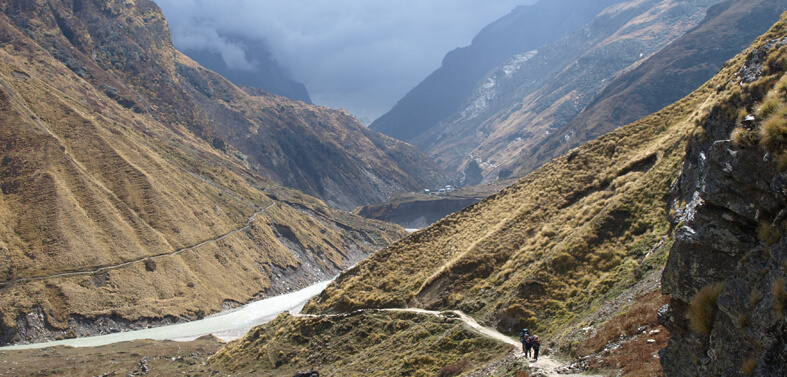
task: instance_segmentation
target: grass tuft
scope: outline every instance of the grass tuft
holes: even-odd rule
[[[724,288],[725,283],[721,282],[707,286],[700,291],[693,297],[687,314],[689,321],[690,328],[694,331],[705,335],[709,335],[711,331],[714,317],[717,306],[717,300],[719,296]]]
[[[747,327],[751,325],[749,317],[745,314],[740,314],[738,317],[738,329],[742,329]]]
[[[781,103],[778,97],[774,96],[767,96],[763,102],[758,108],[757,113],[759,119],[765,119],[777,112],[781,106]]]
[[[730,138],[734,145],[741,147],[751,147],[759,145],[759,136],[757,132],[748,129],[743,127],[737,127],[733,132]]]
[[[772,288],[774,296],[774,301],[773,308],[775,313],[780,319],[784,319],[784,314],[787,309],[787,291],[785,291],[785,283],[784,279],[780,278],[773,282]]]
[[[743,363],[742,367],[740,371],[742,375],[750,376],[754,375],[754,373],[758,365],[758,364],[757,360],[752,359],[748,359],[743,362]]]
[[[760,130],[760,144],[767,150],[772,153],[778,153],[787,149],[787,119],[780,116],[773,116],[768,118],[764,121]]]
[[[754,309],[761,300],[762,299],[762,295],[758,290],[754,290],[751,295],[750,298],[750,309]]]
[[[760,240],[768,246],[771,246],[776,243],[779,239],[779,231],[777,227],[773,227],[770,222],[766,221],[761,221],[758,227],[758,235]]]

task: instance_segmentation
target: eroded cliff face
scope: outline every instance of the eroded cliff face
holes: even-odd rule
[[[769,99],[779,95],[782,99],[773,106],[784,106],[784,76],[786,44],[783,20],[747,54],[745,62],[725,88],[732,93],[726,103],[713,109],[702,125],[704,132],[689,145],[682,172],[672,189],[677,204],[675,241],[663,276],[663,293],[672,295],[671,303],[660,311],[661,320],[673,335],[669,344],[660,354],[665,373],[670,376],[734,376],[738,375],[787,376],[787,324],[783,305],[787,297],[784,292],[787,273],[787,239],[778,235],[785,233],[783,221],[787,212],[787,174],[777,161],[784,158],[784,148],[773,148],[768,122],[775,116],[764,113]],[[776,118],[784,119],[783,110],[775,110]]]

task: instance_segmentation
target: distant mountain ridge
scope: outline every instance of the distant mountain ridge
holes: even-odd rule
[[[580,30],[529,52],[511,57],[509,61],[496,68],[479,81],[472,95],[465,100],[462,109],[441,121],[412,141],[464,184],[476,184],[481,175],[488,181],[496,179],[501,171],[517,172],[520,176],[524,173],[516,161],[538,149],[546,141],[569,143],[575,146],[590,139],[568,132],[561,132],[564,126],[582,111],[604,87],[621,72],[634,67],[699,23],[703,18],[707,9],[721,0],[693,1],[671,0],[667,1],[645,0],[631,0],[609,6]],[[474,176],[467,172],[480,169],[482,174]],[[542,164],[557,155],[539,160]],[[558,132],[563,139],[559,140],[554,137]]]
[[[756,0],[752,1],[728,0],[711,7],[702,22],[682,36],[643,62],[621,73],[597,94],[578,115],[547,137],[538,145],[517,155],[510,164],[515,176],[522,176],[548,161],[589,140],[655,112],[689,93],[715,74],[725,62],[747,46],[757,37],[767,31],[768,26],[777,21],[780,14],[787,10],[787,0]]]
[[[570,33],[580,28],[604,8],[621,0],[543,0],[533,5],[517,7],[510,14],[485,27],[474,39],[470,46],[455,49],[447,54],[443,60],[442,66],[414,88],[389,111],[371,124],[370,128],[403,141],[413,142],[417,136],[428,130],[441,120],[459,110],[463,101],[470,96],[474,87],[485,74],[513,55],[530,51]]]
[[[234,44],[240,46],[246,55],[246,59],[252,65],[251,69],[230,68],[227,64],[221,54],[208,48],[203,49],[189,48],[180,49],[183,53],[204,67],[217,73],[237,85],[258,88],[290,99],[302,101],[308,104],[312,104],[311,99],[306,87],[301,83],[294,80],[280,65],[263,41],[253,40],[243,36],[226,37]]]

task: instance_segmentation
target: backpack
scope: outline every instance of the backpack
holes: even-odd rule
[[[526,327],[525,330],[524,328],[520,334],[520,340],[525,340],[525,338],[530,336],[530,333],[528,329]]]

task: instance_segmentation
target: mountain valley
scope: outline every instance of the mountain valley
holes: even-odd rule
[[[787,230],[787,15],[784,0],[650,0],[546,1],[519,8],[481,31],[471,46],[448,53],[441,67],[368,130],[347,112],[289,99],[256,87],[237,85],[174,49],[163,13],[151,0],[23,0],[0,3],[0,284],[0,346],[111,333],[191,321],[323,281],[328,286],[297,313],[283,313],[227,344],[210,335],[185,342],[142,340],[88,348],[53,346],[32,350],[0,349],[0,375],[443,376],[544,376],[580,374],[634,376],[783,376],[787,371]],[[523,327],[541,337],[540,362],[524,357],[517,342]],[[461,81],[450,72],[469,64]],[[511,30],[528,20],[536,20],[517,33]]]
[[[352,138],[358,151],[353,162],[332,161],[347,167],[347,183],[353,167],[365,166],[355,177],[375,184],[373,165],[385,166],[389,178],[399,174],[405,181],[386,180],[387,186],[415,185],[377,145],[406,162],[415,149],[367,131],[344,113],[299,104],[268,94],[247,94],[217,75],[200,68],[173,48],[161,12],[152,2],[130,2],[43,2],[27,1],[3,3],[0,18],[0,37],[4,46],[0,67],[2,119],[0,222],[2,344],[98,334],[113,329],[137,328],[197,318],[259,297],[295,289],[324,280],[405,234],[401,228],[360,218],[332,208],[320,200],[271,181],[245,157],[244,153],[224,140],[216,122],[251,110],[272,119],[285,118],[268,106],[290,112],[289,117],[307,117],[298,132],[305,133],[318,121],[335,132],[332,136],[369,135]],[[207,101],[190,94],[196,78],[211,78],[211,88],[229,102],[203,107]],[[323,148],[323,152],[338,155],[338,141]],[[290,166],[309,163],[307,158],[288,158]],[[387,193],[382,190],[372,193],[377,200]],[[210,117],[209,110],[222,117]]]

